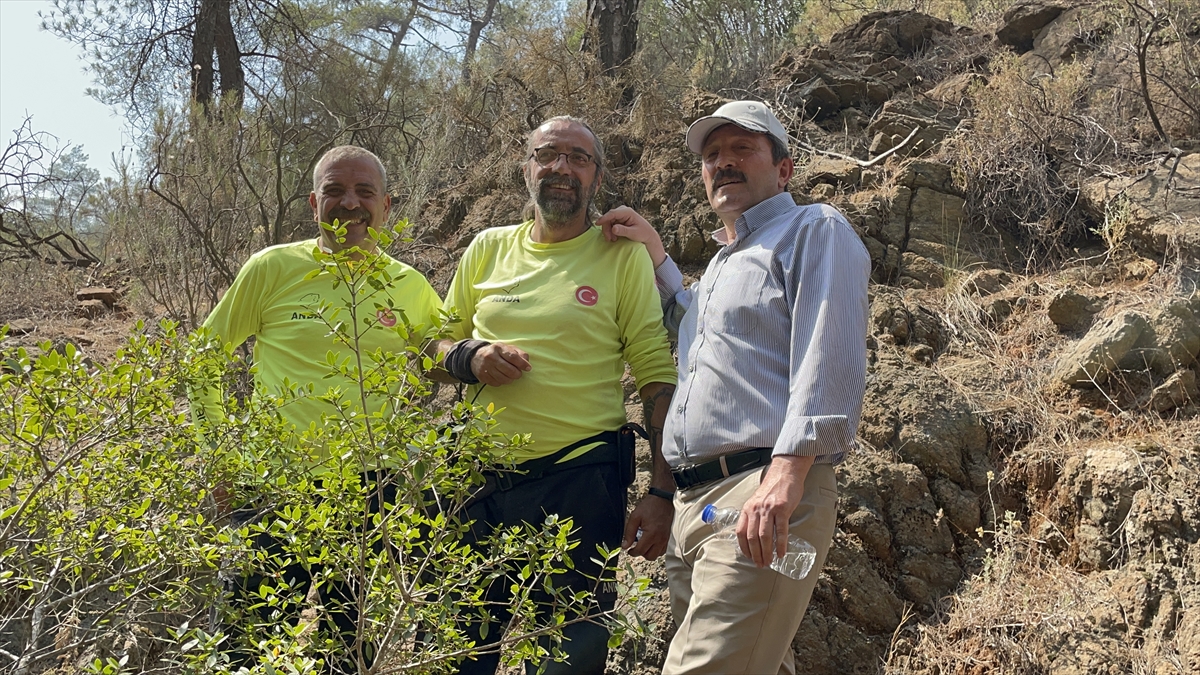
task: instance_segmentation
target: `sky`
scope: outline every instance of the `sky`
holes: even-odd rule
[[[85,90],[93,84],[77,47],[41,29],[38,12],[48,13],[54,8],[49,0],[0,0],[0,130],[5,148],[14,140],[14,130],[31,114],[33,129],[54,134],[64,146],[82,145],[91,166],[106,176],[115,176],[112,157],[124,151],[128,155],[131,142],[125,122],[117,109],[100,103],[86,94]]]

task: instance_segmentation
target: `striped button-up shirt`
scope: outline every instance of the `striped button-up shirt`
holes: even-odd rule
[[[753,206],[735,222],[736,240],[727,242],[721,229],[714,236],[723,245],[700,280],[685,290],[681,273],[669,257],[655,272],[668,329],[679,336],[679,382],[665,423],[663,453],[671,467],[689,466],[749,448],[773,447],[773,454],[816,456],[818,462],[839,463],[853,444],[863,402],[866,366],[867,282],[870,270],[869,255],[855,231],[838,210],[826,205],[798,206],[786,191]]]

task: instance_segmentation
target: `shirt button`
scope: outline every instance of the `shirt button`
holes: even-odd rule
[[[693,364],[689,364],[688,371],[689,372],[694,372],[695,368],[695,365]]]
[[[702,334],[704,331],[704,330],[703,326],[699,326],[697,329],[698,334]]]
[[[677,413],[683,413],[683,405],[681,404],[679,405],[677,405],[676,409]]]

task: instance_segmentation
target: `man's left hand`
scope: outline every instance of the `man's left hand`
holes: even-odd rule
[[[803,497],[805,478],[816,457],[801,456],[775,455],[772,460],[759,486],[743,507],[737,525],[737,536],[741,549],[760,568],[768,566],[775,556],[781,556],[786,553],[790,519]]]
[[[630,555],[653,561],[667,550],[674,510],[673,502],[653,495],[647,495],[641,499],[628,517],[621,546]],[[643,531],[640,539],[636,539],[636,533],[639,528]]]

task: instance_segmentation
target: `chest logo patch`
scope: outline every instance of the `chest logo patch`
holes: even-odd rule
[[[594,306],[598,300],[598,294],[596,290],[589,286],[580,286],[574,295],[579,303],[586,306]]]
[[[382,308],[377,311],[376,316],[379,323],[386,327],[395,327],[397,320],[393,312],[387,308]]]

